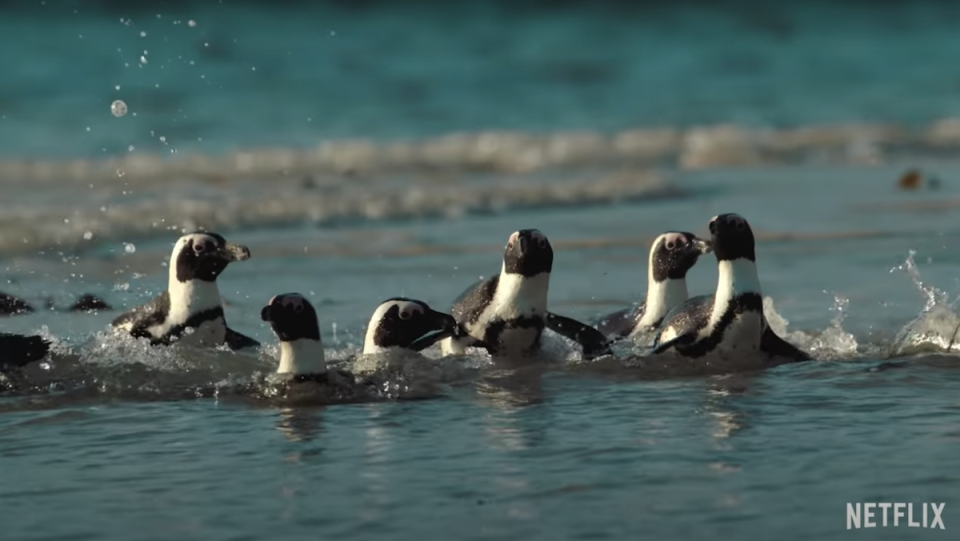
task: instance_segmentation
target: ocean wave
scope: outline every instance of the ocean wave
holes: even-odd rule
[[[903,126],[858,124],[778,130],[725,126],[678,129],[633,130],[610,134],[595,132],[536,134],[513,132],[484,132],[455,134],[428,140],[385,143],[363,140],[326,141],[314,149],[255,149],[222,156],[204,155],[163,157],[144,153],[99,160],[0,161],[0,184],[21,194],[4,205],[0,226],[0,252],[29,253],[52,247],[82,250],[89,242],[124,240],[153,235],[162,231],[201,227],[225,229],[305,223],[321,224],[428,217],[447,217],[521,209],[594,204],[683,195],[683,191],[670,181],[670,171],[739,166],[781,166],[819,164],[873,165],[907,150],[912,156],[960,149],[960,119],[946,119],[914,130]]]
[[[129,185],[174,181],[199,181],[217,185],[245,179],[316,176],[313,180],[326,183],[346,177],[358,182],[367,176],[407,174],[467,173],[520,174],[585,166],[676,167],[684,169],[736,166],[787,165],[826,161],[844,164],[876,164],[889,154],[906,151],[920,154],[960,149],[960,118],[949,117],[916,127],[885,123],[860,123],[803,126],[789,129],[755,128],[730,124],[694,127],[686,129],[670,127],[626,130],[612,133],[583,131],[545,133],[490,131],[454,133],[430,139],[382,142],[371,139],[325,140],[313,148],[254,148],[221,155],[176,153],[168,155],[136,152],[104,159],[48,160],[0,160],[0,182],[107,182]]]

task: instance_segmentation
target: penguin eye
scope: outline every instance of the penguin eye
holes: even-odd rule
[[[741,231],[745,229],[746,228],[746,224],[742,221],[737,221],[736,224],[736,229]]]
[[[304,308],[303,304],[299,303],[295,303],[297,304],[294,304],[293,308],[296,313],[300,313],[303,312]]]
[[[411,319],[410,318],[412,314],[411,313],[405,310],[401,311],[400,311],[399,315],[400,319],[405,320]]]
[[[538,240],[538,246],[541,248],[545,248],[547,244],[545,239],[542,238]]]
[[[199,254],[204,252],[206,248],[205,244],[201,243],[196,243],[194,246],[194,251]]]
[[[672,250],[676,247],[676,243],[674,241],[670,240],[665,243],[665,248],[668,250]]]

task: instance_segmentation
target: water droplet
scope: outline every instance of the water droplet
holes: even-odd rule
[[[146,31],[141,31],[140,33],[140,37],[142,38],[147,36],[147,35]]]
[[[121,169],[117,169],[116,172],[118,177],[123,177],[125,174],[125,172]]]
[[[111,110],[112,114],[116,117],[121,117],[125,115],[128,111],[128,107],[126,103],[122,100],[114,100],[111,105]],[[117,87],[119,90],[119,85]]]
[[[91,127],[87,126],[89,127],[86,127],[85,131],[89,132],[91,131]]]
[[[187,24],[188,24],[189,27],[195,27],[197,24],[195,20],[189,20]]]
[[[147,64],[147,60],[145,56],[141,56],[140,59],[140,63],[143,64]]]
[[[166,137],[164,136],[160,136],[159,138],[160,142],[165,143],[166,143]]]
[[[90,240],[93,238],[93,234],[91,231],[87,231],[83,234],[83,238],[86,240]]]
[[[133,253],[137,250],[136,249],[135,245],[131,243],[124,243],[124,249],[126,253]]]
[[[64,224],[69,224],[70,222],[69,218],[64,218],[63,221]]]
[[[121,86],[119,85],[115,85],[115,90],[119,90],[118,91],[121,89]]]
[[[128,146],[128,150],[129,152],[133,152],[135,150],[135,146],[131,144],[131,145]]]

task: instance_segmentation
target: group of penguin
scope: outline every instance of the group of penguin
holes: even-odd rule
[[[548,311],[547,300],[554,253],[548,238],[536,228],[513,232],[507,240],[500,273],[469,286],[453,303],[449,314],[435,310],[422,301],[397,296],[383,301],[373,313],[365,333],[362,354],[380,354],[400,350],[419,352],[438,343],[443,355],[464,354],[470,348],[484,348],[493,359],[535,358],[551,333],[568,339],[580,347],[585,361],[613,354],[611,345],[618,340],[649,340],[650,354],[671,354],[693,359],[716,353],[761,358],[761,363],[776,364],[809,360],[810,356],[774,333],[764,316],[753,231],[747,221],[737,214],[720,214],[709,221],[710,240],[685,232],[666,232],[655,239],[649,255],[647,296],[633,307],[602,317],[594,326]],[[181,236],[170,255],[168,288],[150,301],[114,319],[110,328],[161,347],[177,343],[198,347],[226,347],[234,351],[260,347],[259,341],[232,330],[227,324],[217,280],[230,263],[250,259],[250,250],[213,232],[201,231]],[[261,319],[269,324],[281,345],[277,374],[288,376],[291,381],[330,383],[316,311],[310,302],[300,293],[287,293],[273,296],[261,310]],[[14,371],[48,356],[50,343],[40,336],[0,334],[0,371]],[[715,293],[689,298],[685,276],[702,255],[714,253],[719,275]],[[343,372],[337,385],[344,385]]]

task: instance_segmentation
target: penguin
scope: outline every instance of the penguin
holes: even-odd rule
[[[662,234],[655,239],[649,252],[647,292],[643,301],[633,307],[618,311],[601,318],[596,328],[611,340],[634,338],[648,332],[656,331],[666,314],[672,309],[689,298],[686,280],[686,274],[697,262],[700,255],[710,253],[712,249],[710,242],[696,237],[693,233],[670,231]]]
[[[34,308],[29,303],[23,299],[9,294],[0,292],[0,315],[10,316],[30,313],[34,312]]]
[[[259,347],[260,343],[227,327],[221,299],[216,280],[231,262],[249,260],[250,252],[247,247],[227,242],[221,235],[211,232],[199,231],[182,236],[176,243],[170,257],[168,289],[149,302],[114,319],[111,324],[114,329],[127,332],[137,338],[149,338],[152,345],[167,345],[175,341],[193,345],[216,346],[223,344],[234,350],[251,347]]]
[[[286,379],[286,385],[309,384],[334,395],[340,401],[358,400],[368,397],[365,386],[358,383],[350,372],[329,370],[326,364],[316,311],[310,302],[299,293],[286,293],[272,297],[261,311],[261,319],[269,324],[277,337],[280,345],[280,361],[276,374]]]
[[[424,302],[403,297],[395,297],[383,301],[373,313],[367,326],[362,355],[384,353],[394,350],[406,350],[419,352],[446,338],[453,336],[457,329],[457,322],[451,315],[433,310]]]
[[[5,371],[22,367],[30,363],[45,358],[49,352],[50,342],[40,336],[28,336],[5,333],[0,333],[0,371]]]
[[[756,266],[755,243],[752,229],[744,218],[736,214],[728,213],[713,217],[709,223],[712,248],[718,264],[718,285],[714,295],[694,297],[676,307],[666,315],[654,338],[652,353],[656,354],[673,351],[685,357],[698,358],[711,353],[761,353],[785,362],[794,362],[810,360],[809,356],[797,347],[783,340],[771,329],[763,313],[761,286]]]
[[[442,341],[441,348],[444,354],[463,354],[467,347],[483,347],[494,357],[526,357],[534,354],[540,349],[543,330],[547,328],[580,344],[585,360],[611,353],[609,342],[600,331],[580,322],[547,311],[547,297],[554,255],[551,244],[545,235],[537,229],[525,229],[511,233],[506,245],[500,274],[473,284],[454,301],[451,314],[459,324],[455,335]]]
[[[103,311],[112,310],[113,308],[107,301],[95,295],[86,293],[79,296],[73,304],[66,308],[58,308],[53,297],[48,297],[46,303],[46,309],[53,311],[60,311],[92,313]]]

